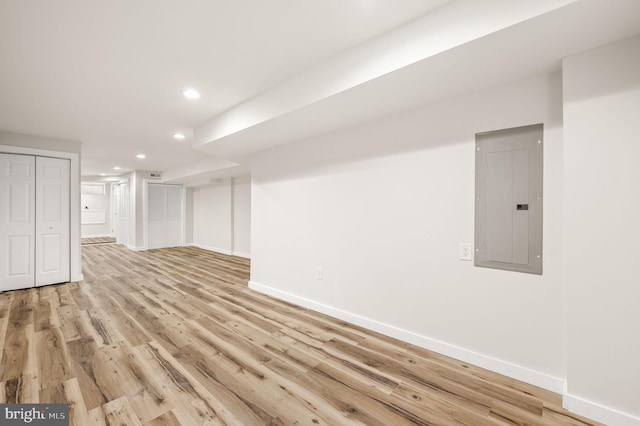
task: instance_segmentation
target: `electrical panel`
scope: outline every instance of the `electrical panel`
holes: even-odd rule
[[[485,267],[537,274],[542,274],[543,155],[543,124],[480,133],[476,134],[475,241],[474,266]]]

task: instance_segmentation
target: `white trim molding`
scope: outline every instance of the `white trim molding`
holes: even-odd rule
[[[567,391],[563,396],[563,408],[580,415],[588,418],[608,425],[623,426],[640,426],[640,417],[636,417],[587,400],[570,394]]]
[[[249,259],[251,259],[251,255],[250,253],[234,251],[232,254],[235,256],[241,257]]]
[[[250,253],[241,252],[210,246],[197,243],[192,243],[191,246],[227,255],[235,256],[250,259],[251,257]]]
[[[330,316],[371,330],[455,359],[475,365],[530,384],[558,393],[562,393],[564,389],[564,380],[559,378],[505,361],[444,342],[406,330],[373,320],[301,297],[252,281],[249,281],[249,288],[256,291]]]
[[[109,234],[91,234],[87,235],[81,235],[81,239],[88,238],[116,238]]]
[[[234,255],[231,250],[224,249],[206,245],[195,243],[192,244],[192,246],[202,249],[219,253],[227,255]]]

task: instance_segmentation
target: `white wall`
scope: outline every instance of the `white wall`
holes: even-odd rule
[[[189,187],[185,188],[185,204],[186,202],[185,211],[185,245],[193,245],[193,216],[194,218],[193,209],[194,206],[193,201],[193,195],[194,189]]]
[[[137,204],[138,199],[142,199],[142,187],[139,183],[139,179],[137,179],[135,171],[119,177],[128,181],[129,197],[129,211],[128,224],[129,228],[128,232],[127,247],[132,250],[143,250],[143,242],[141,238],[139,245],[136,237],[139,228],[142,234],[143,224],[141,219],[139,223],[137,222],[138,210],[142,208],[142,201],[140,201],[140,207]]]
[[[236,255],[249,258],[251,251],[251,179],[250,175],[233,178],[233,253]]]
[[[259,153],[254,157],[252,173],[252,258],[251,287],[400,338],[560,392],[565,374],[563,315],[563,169],[561,75],[552,74],[393,116],[379,121]],[[474,169],[474,133],[536,123],[545,124],[544,274],[540,276],[473,267],[472,263],[458,260],[459,243],[473,241]],[[324,280],[316,279],[317,267],[323,268]]]
[[[145,190],[145,181],[149,176],[149,172],[147,171],[136,170],[133,174],[133,178],[130,182],[130,195],[131,199],[130,208],[130,227],[133,226],[129,241],[136,250],[142,250],[145,246],[145,236],[144,232],[145,226],[145,211],[146,207],[144,194]]]
[[[80,153],[81,149],[81,143],[77,141],[73,141],[37,136],[0,131],[0,145],[6,145],[17,146],[34,149],[57,151],[76,153]]]
[[[192,235],[194,245],[209,250],[246,257],[250,257],[251,197],[250,176],[242,176],[237,178],[219,179],[214,183],[192,189],[193,228]]]
[[[566,192],[565,213],[567,250],[568,384],[568,407],[572,409],[586,408],[583,413],[611,424],[640,424],[640,264],[638,260],[638,242],[640,238],[640,84],[640,36],[626,41],[594,50],[565,59],[563,66],[564,105],[564,131],[566,155],[565,184]],[[603,418],[597,404],[635,417],[634,423],[627,416]]]
[[[106,188],[104,194],[81,194],[81,209],[98,210],[105,210],[105,223],[101,224],[81,224],[81,235],[83,238],[90,237],[102,237],[111,236],[111,193],[111,184],[100,183]]]
[[[230,179],[220,179],[218,183],[195,188],[193,191],[193,244],[203,248],[227,254],[231,254],[232,248],[232,188]]]

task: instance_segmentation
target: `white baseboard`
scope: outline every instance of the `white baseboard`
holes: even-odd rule
[[[206,250],[215,252],[228,255],[233,255],[233,253],[229,250],[211,246],[199,244],[200,243],[193,243],[192,246]]]
[[[199,248],[223,254],[241,257],[250,259],[251,257],[250,253],[229,250],[211,246],[201,244],[197,243],[193,243],[189,245]]]
[[[135,246],[129,245],[127,244],[126,246],[129,250],[136,251],[136,252],[143,251],[145,250],[144,246]]]
[[[640,426],[640,417],[636,417],[598,404],[570,394],[566,392],[563,396],[563,408],[580,415],[588,418],[608,425],[623,426]]]
[[[562,393],[564,389],[564,380],[559,378],[473,351],[386,324],[304,298],[251,281],[248,288],[282,300],[355,324],[380,333],[415,345],[498,373],[557,393]]]
[[[251,255],[250,253],[235,251],[234,250],[233,255],[236,256],[241,257],[249,259],[251,259]]]
[[[87,235],[81,235],[81,238],[111,238],[113,237],[109,234],[91,234]]]

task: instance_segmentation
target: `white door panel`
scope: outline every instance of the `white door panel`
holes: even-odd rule
[[[155,184],[149,183],[147,187],[147,249],[181,246],[183,243],[183,211],[184,207],[183,194],[183,187],[179,185],[159,184]]]
[[[33,221],[31,209],[33,192],[33,184],[30,182],[26,183],[9,183],[7,188],[8,190],[9,223],[16,225],[20,223],[33,225]]]
[[[35,282],[34,263],[35,213],[35,157],[31,156],[10,154],[0,154],[0,292],[20,288],[33,287]]]
[[[36,157],[36,223],[36,254],[35,258],[36,270],[36,278],[34,283],[38,286],[70,281],[70,254],[69,186],[70,160],[42,157]]]
[[[7,248],[8,248],[8,267],[7,276],[10,278],[15,278],[17,279],[32,276],[32,266],[31,261],[33,258],[32,242],[33,238],[29,235],[22,236],[9,236]],[[32,280],[29,283],[31,287]]]
[[[44,273],[54,273],[59,271],[62,269],[63,261],[60,250],[63,243],[59,234],[50,234],[46,235],[43,235],[40,240],[42,245],[41,256],[42,254],[41,265],[41,271]]]
[[[110,236],[117,239],[118,231],[118,224],[119,220],[118,211],[119,210],[118,203],[118,184],[111,184],[110,189],[110,200],[109,202],[111,215],[110,222]]]

